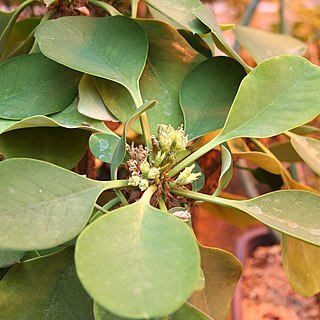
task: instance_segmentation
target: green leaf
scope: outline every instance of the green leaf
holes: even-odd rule
[[[203,290],[195,292],[189,300],[190,303],[216,320],[227,320],[231,303],[237,283],[242,273],[242,266],[239,260],[230,253],[221,249],[200,246],[201,260],[201,264],[206,280],[206,284]]]
[[[15,11],[8,12],[4,11],[0,11],[0,34],[2,34],[2,33],[5,29],[12,16],[15,12]]]
[[[176,30],[167,24],[159,21],[145,20],[137,20],[148,36],[149,42],[149,48],[148,59],[140,81],[141,93],[144,101],[150,101],[154,99],[158,102],[151,112],[147,112],[151,133],[156,134],[159,123],[171,124],[174,128],[178,128],[184,122],[183,115],[179,101],[179,89],[184,79],[193,68],[203,60],[203,57],[190,47],[190,46]],[[135,112],[136,108],[135,104],[125,88],[106,80],[96,79],[98,89],[110,111],[123,123]],[[134,126],[133,129],[141,132],[138,126]]]
[[[243,26],[239,26],[234,29],[233,30],[237,40],[249,53],[254,59],[258,64],[265,60],[271,57],[284,54],[300,55],[304,55],[308,46],[299,40],[289,36],[281,34],[277,34],[265,31]]]
[[[237,61],[243,66],[246,71],[250,71],[251,69],[232,48],[227,42],[224,37],[220,27],[216,20],[216,19],[212,11],[206,6],[202,4],[202,5],[198,6],[194,11],[194,15],[203,23],[210,28],[215,43],[218,48],[223,52]]]
[[[173,314],[166,316],[165,320],[213,320],[208,316],[207,316],[188,303],[185,303],[180,309]],[[97,304],[95,302],[94,306],[94,310],[95,320],[131,320],[128,318],[119,317],[109,312],[101,307]],[[152,318],[152,320],[164,320],[164,318]],[[139,319],[142,320],[144,319]]]
[[[221,154],[221,158],[222,162],[221,167],[221,171],[217,187],[213,195],[214,196],[216,196],[220,195],[221,191],[227,187],[232,178],[233,172],[233,161],[232,156],[228,147],[227,144],[221,144],[220,148]]]
[[[121,16],[115,16],[99,18],[83,17],[64,17],[59,19],[47,21],[36,31],[35,35],[39,43],[41,51],[50,58],[73,69],[81,71],[85,73],[114,81],[121,84],[127,88],[136,99],[140,95],[138,82],[145,65],[148,47],[148,43],[146,35],[141,27],[133,20],[127,17]]]
[[[39,127],[37,128],[29,128],[10,131],[0,135],[0,151],[6,159],[13,158],[31,158],[46,161],[63,167],[71,170],[82,158],[87,148],[90,132],[78,129],[73,130],[62,128]]]
[[[35,29],[38,25],[42,19],[36,18],[28,18],[15,23],[9,38],[3,51],[0,56],[2,57],[10,57],[23,54],[27,54],[30,50],[34,41],[33,33]]]
[[[170,19],[184,27],[186,29],[194,33],[205,34],[209,31],[207,27],[200,21],[194,16],[193,11],[201,4],[200,0],[170,0],[166,1],[158,0],[146,0],[146,3]]]
[[[308,137],[305,137],[297,135],[290,133],[291,139],[291,143],[293,147],[299,155],[313,171],[320,175],[320,141],[316,139]]]
[[[107,163],[110,163],[111,161],[116,148],[119,142],[120,138],[116,137],[115,135],[111,135],[102,133],[96,133],[98,134],[91,135],[89,142],[90,149],[94,156],[100,160]]]
[[[205,177],[203,171],[202,171],[200,166],[195,162],[195,170],[194,168],[193,173],[197,173],[200,172],[201,174],[196,180],[191,183],[193,192],[194,191],[198,191],[203,188],[203,187],[205,183]]]
[[[313,119],[319,114],[320,96],[319,92],[320,80],[320,68],[312,64],[304,58],[297,56],[278,56],[280,57],[271,58],[259,65],[245,77],[241,84],[230,111],[224,127],[219,137],[227,140],[238,137],[250,137],[261,138],[274,136],[283,132],[299,126]]]
[[[269,149],[279,161],[284,162],[299,162],[303,160],[301,158],[298,154],[293,147],[290,141],[286,141],[282,142],[276,142],[269,145]]]
[[[238,209],[248,214],[270,227],[283,233],[304,241],[308,243],[320,246],[320,195],[309,191],[291,190],[284,190],[271,192],[249,200],[238,201],[215,197],[186,190],[172,189],[172,193],[194,199]]]
[[[197,285],[200,269],[200,259],[198,247],[192,231],[186,224],[169,214],[163,212],[150,206],[149,200],[154,190],[148,189],[141,200],[128,206],[113,211],[99,218],[87,227],[77,239],[75,259],[79,278],[86,289],[99,305],[120,316],[135,318],[144,318],[164,316],[177,310],[189,297]]]
[[[24,119],[20,121],[5,120],[0,118],[0,134],[10,131],[18,129],[38,127],[61,127],[71,129],[82,129],[94,132],[105,132],[109,134],[115,134],[111,130],[106,127],[103,122],[86,117],[80,114],[77,109],[78,100],[76,97],[71,104],[66,108],[64,110],[49,117],[43,116],[35,116]]]
[[[24,251],[17,251],[2,249],[0,247],[0,268],[4,268],[12,265],[20,261],[20,259],[24,256],[26,252]]]
[[[106,107],[96,87],[93,77],[89,76],[90,75],[85,74],[80,81],[79,86],[79,96],[78,111],[82,114],[90,118],[107,121],[112,121],[116,119],[110,113]]]
[[[14,319],[20,320],[41,319],[57,319],[80,320],[93,320],[93,302],[83,289],[76,275],[74,263],[74,250],[70,247],[62,252],[16,265],[6,274],[0,285],[0,297],[1,319],[5,320]]]
[[[305,296],[312,296],[320,292],[320,271],[319,267],[320,253],[320,248],[300,241],[289,236],[283,235],[282,240],[282,247],[281,249],[284,268],[289,281],[294,290]]]
[[[0,191],[0,242],[2,248],[16,250],[30,250],[51,248],[66,242],[76,237],[85,226],[91,214],[95,202],[101,192],[114,187],[119,187],[119,181],[101,182],[90,180],[71,172],[51,164],[37,160],[25,159],[11,159],[0,162],[0,174],[1,178]],[[127,185],[124,180],[123,185]]]
[[[48,115],[60,111],[70,104],[76,93],[78,82],[81,74],[56,63],[39,53],[30,55],[19,56],[9,60],[0,65],[0,117],[7,119],[17,120],[36,115]]]
[[[293,132],[295,134],[301,135],[316,134],[320,133],[320,128],[315,127],[315,126],[308,125],[304,125],[299,127],[298,127],[291,130],[291,132]]]
[[[212,52],[209,46],[206,41],[201,38],[198,34],[195,34],[190,31],[183,29],[178,29],[178,31],[185,39],[193,49],[200,53],[205,57],[209,59],[212,58]]]
[[[215,130],[222,128],[224,124],[233,101],[239,87],[241,80],[247,75],[241,65],[232,59],[227,57],[215,57],[201,63],[186,77],[182,84],[180,92],[180,101],[185,117],[185,130],[191,140]]]

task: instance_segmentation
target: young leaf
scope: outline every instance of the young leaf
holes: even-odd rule
[[[203,62],[190,72],[183,82],[180,91],[180,101],[185,117],[185,132],[189,135],[189,139],[194,139],[205,134],[223,127],[230,108],[238,90],[240,83],[246,74],[242,66],[233,59],[226,57],[215,57]]]
[[[164,316],[177,310],[191,294],[195,288],[199,277],[200,263],[199,251],[193,234],[187,225],[178,219],[149,205],[150,188],[141,200],[128,206],[117,209],[98,219],[87,227],[77,239],[75,259],[79,278],[86,289],[99,305],[120,316],[134,318],[148,318]]]
[[[167,1],[157,0],[146,0],[147,4],[157,10],[170,19],[184,27],[185,29],[189,30],[194,33],[203,34],[208,33],[208,28],[200,21],[194,16],[193,11],[201,4],[200,0],[171,0]]]
[[[84,74],[79,84],[79,96],[78,111],[82,114],[90,118],[107,121],[114,121],[115,119],[111,113],[107,109],[96,87],[93,77],[86,74]]]
[[[88,131],[78,129],[72,130],[59,127],[54,128],[50,127],[38,127],[36,128],[28,128],[17,130],[13,130],[0,135],[0,151],[6,159],[13,158],[31,158],[46,161],[63,167],[71,170],[81,159],[87,149],[88,141],[91,133]]]
[[[184,79],[194,67],[203,61],[203,57],[190,47],[190,46],[176,30],[167,24],[159,21],[145,20],[136,20],[147,34],[149,41],[149,50],[147,63],[140,80],[141,93],[144,101],[156,100],[158,102],[151,112],[147,112],[151,133],[157,134],[158,124],[162,123],[171,124],[174,128],[178,128],[184,122],[183,115],[179,101],[179,89]],[[96,79],[98,89],[110,111],[124,123],[135,112],[136,108],[132,99],[125,88],[121,86],[102,79]],[[139,132],[139,126],[132,127]],[[162,39],[160,43],[158,39]]]
[[[283,54],[304,55],[307,48],[306,44],[305,44],[299,40],[289,36],[281,34],[277,34],[244,26],[240,26],[233,29],[233,31],[237,40],[251,55],[258,64],[265,60],[271,57]]]
[[[215,197],[186,190],[173,189],[172,193],[194,199],[222,205],[241,210],[265,224],[283,233],[304,241],[308,243],[320,246],[320,195],[308,191],[292,190],[284,190],[271,192],[249,200],[238,201]]]
[[[218,185],[213,195],[213,196],[217,196],[220,195],[221,191],[227,187],[232,178],[233,172],[233,163],[232,156],[228,147],[226,144],[221,144],[220,148],[221,152],[221,158],[222,160],[220,177],[219,178]]]
[[[138,82],[146,62],[148,47],[148,41],[145,33],[141,27],[133,20],[127,17],[121,16],[115,16],[91,19],[91,17],[64,17],[59,19],[47,21],[36,31],[35,35],[39,43],[41,51],[50,58],[73,69],[92,75],[115,81],[126,87],[135,98],[140,95]]]
[[[289,281],[294,290],[305,296],[312,296],[320,292],[320,271],[319,267],[320,253],[320,248],[306,243],[286,235],[282,235],[282,247],[281,249],[284,268]]]
[[[221,249],[205,247],[200,245],[201,265],[205,276],[206,282],[204,289],[200,291],[196,291],[189,300],[190,303],[216,320],[224,320],[228,318],[229,310],[236,286],[242,272],[242,266],[239,260],[230,253]]]
[[[17,251],[2,249],[0,249],[0,268],[4,268],[12,265],[20,261],[20,259],[27,253],[24,251]]]
[[[120,138],[113,135],[102,133],[96,133],[98,134],[91,135],[89,142],[90,149],[94,156],[100,160],[107,163],[111,163],[112,157],[119,142]]]
[[[297,135],[290,133],[291,139],[291,143],[294,148],[299,155],[307,164],[311,169],[319,175],[320,175],[320,141],[316,139],[308,137],[305,137]]]
[[[75,238],[85,226],[91,214],[95,202],[101,192],[105,190],[128,185],[126,181],[119,181],[101,182],[90,180],[71,172],[51,164],[37,160],[25,159],[11,159],[0,162],[0,174],[1,178],[0,191],[0,242],[2,248],[16,250],[30,250],[51,248]]]
[[[52,61],[39,53],[16,57],[5,62],[0,65],[0,117],[6,119],[18,120],[35,115],[48,115],[60,111],[70,104],[76,93],[78,83],[80,78],[80,74],[72,70]]]
[[[21,320],[40,319],[57,319],[80,320],[93,320],[93,303],[82,287],[76,275],[74,263],[74,249],[71,247],[63,251],[43,258],[36,259],[16,265],[6,274],[0,285],[0,306],[2,319],[17,319]]]

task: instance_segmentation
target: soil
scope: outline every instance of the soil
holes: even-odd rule
[[[320,304],[316,297],[306,298],[293,291],[288,282],[283,270],[280,248],[279,244],[269,247],[259,247],[253,252],[252,256],[247,259],[244,269],[242,287],[243,285],[242,316],[244,320],[320,320]]]

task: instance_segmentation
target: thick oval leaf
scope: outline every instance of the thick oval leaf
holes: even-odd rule
[[[273,174],[277,175],[281,174],[283,168],[282,167],[281,163],[274,157],[265,153],[261,152],[254,151],[251,151],[247,152],[236,152],[232,154],[240,158],[245,159],[255,164],[259,167]]]
[[[301,157],[299,156],[293,147],[290,141],[287,141],[283,142],[276,142],[269,145],[269,149],[279,161],[284,162],[298,162],[302,161]]]
[[[189,138],[193,139],[215,130],[222,128],[224,124],[233,101],[239,87],[240,83],[246,74],[242,66],[233,59],[226,57],[215,57],[203,62],[192,71],[185,79],[182,84],[180,92],[180,101],[185,117],[185,132],[189,134]]]
[[[89,142],[90,150],[92,152],[95,157],[104,162],[109,163],[111,162],[114,153],[117,146],[119,142],[120,138],[115,136],[116,135],[112,135],[101,133],[96,133],[98,134],[91,135]]]
[[[265,60],[271,57],[283,54],[303,55],[307,48],[306,44],[305,44],[299,40],[289,36],[281,34],[277,34],[243,26],[239,26],[235,28],[234,27],[233,31],[235,35],[238,42],[247,50],[257,63],[260,63]]]
[[[239,137],[252,137],[261,138],[273,136],[303,124],[313,119],[319,114],[320,96],[319,92],[320,80],[320,68],[312,64],[304,58],[297,56],[278,56],[280,57],[271,58],[257,66],[253,71],[248,74],[242,82],[232,106],[224,127],[219,138],[229,139]]]
[[[85,74],[80,81],[79,86],[79,96],[78,111],[82,114],[90,118],[107,121],[112,121],[116,119],[112,115],[107,109],[103,101],[95,84],[93,77],[89,76],[90,75]]]
[[[26,252],[24,251],[14,251],[10,250],[0,249],[0,268],[4,268],[12,265],[20,261],[20,259],[24,256]]]
[[[189,300],[190,303],[206,313],[216,320],[227,320],[231,303],[237,283],[242,273],[242,266],[239,260],[230,253],[221,249],[200,246],[201,260],[201,264],[206,280],[205,288],[200,291],[196,291]]]
[[[53,115],[49,117],[43,116],[35,116],[18,121],[0,119],[0,134],[10,131],[18,129],[40,127],[61,127],[71,129],[82,129],[94,132],[104,132],[115,135],[112,131],[105,126],[103,122],[86,117],[82,115],[78,112],[77,107],[78,100],[76,97],[71,104],[66,108],[60,112]]]
[[[52,61],[39,53],[30,55],[20,56],[9,60],[0,65],[0,118],[17,120],[36,115],[48,115],[62,110],[71,102],[75,95],[80,77],[79,73],[72,70]]]
[[[41,161],[28,159],[11,159],[0,162],[0,174],[1,178],[0,191],[0,242],[2,248],[17,250],[29,250],[50,248],[66,242],[76,237],[86,224],[91,214],[94,203],[102,191],[117,186],[119,182],[101,182],[90,180],[59,167]]]
[[[289,236],[283,235],[282,238],[282,247],[281,249],[284,268],[289,281],[294,290],[305,296],[312,296],[320,292],[320,270],[319,266],[320,256],[320,248],[295,239]]]
[[[248,214],[267,225],[281,232],[315,245],[320,246],[320,195],[312,192],[296,190],[284,190],[271,192],[249,200],[238,201],[215,197],[186,190],[173,189],[172,193],[194,199],[222,205],[238,209]]]
[[[170,0],[166,1],[158,0],[146,0],[147,4],[157,10],[170,19],[184,27],[185,29],[189,30],[194,33],[205,34],[209,32],[209,29],[200,21],[194,16],[193,12],[197,7],[201,5],[200,0]]]
[[[319,175],[320,175],[320,141],[316,139],[308,137],[305,137],[297,135],[291,133],[290,135],[291,137],[291,141],[292,145],[301,158],[305,161],[310,168]]]
[[[204,314],[188,303],[185,303],[179,310],[172,314],[165,317],[166,320],[213,320],[208,316]],[[119,317],[109,312],[101,307],[97,304],[95,302],[94,306],[94,310],[95,320],[131,320],[128,318]],[[152,320],[165,320],[162,318],[152,318]],[[144,319],[139,319],[142,320]]]
[[[25,320],[36,319],[57,319],[80,320],[93,320],[93,302],[83,289],[76,275],[74,263],[74,251],[71,247],[61,252],[51,255],[45,258],[41,258],[19,264],[12,268],[5,276],[0,285],[0,297],[1,319],[7,319]]]
[[[184,79],[192,69],[202,61],[203,57],[196,52],[175,29],[165,23],[159,21],[145,20],[137,20],[147,34],[150,44],[147,63],[140,80],[141,93],[144,101],[156,100],[158,102],[151,112],[147,112],[151,133],[157,134],[158,124],[170,124],[176,129],[184,123],[183,115],[179,101],[179,89]],[[135,112],[136,107],[134,102],[126,89],[121,86],[102,79],[96,79],[98,89],[103,98],[105,103],[113,114],[124,123]],[[134,126],[133,129],[139,131],[139,126]]]
[[[92,75],[115,81],[126,87],[135,97],[139,95],[139,89],[138,82],[145,65],[148,47],[148,43],[147,38],[142,28],[133,20],[127,17],[121,16],[115,16],[99,18],[83,17],[64,17],[59,19],[47,21],[37,31],[35,35],[39,43],[41,51],[50,58],[73,69]]]
[[[197,284],[200,271],[200,257],[196,241],[192,232],[186,224],[174,217],[150,206],[148,202],[151,196],[150,188],[141,200],[131,205],[113,211],[99,218],[86,228],[77,241],[75,258],[78,276],[86,289],[98,304],[116,314],[120,316],[134,318],[148,318],[164,316],[177,310],[192,293]]]
[[[73,130],[62,128],[39,127],[37,128],[29,128],[10,131],[0,135],[0,151],[6,159],[13,158],[31,158],[46,161],[71,170],[81,159],[87,149],[88,139],[89,141],[90,131],[81,130],[77,129]]]

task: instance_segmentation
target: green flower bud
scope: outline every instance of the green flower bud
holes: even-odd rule
[[[161,152],[162,151],[158,151],[155,158],[154,163],[155,166],[157,167],[161,166],[161,164],[165,158],[166,156],[166,154]]]
[[[130,177],[128,183],[128,185],[133,186],[139,186],[141,180],[140,176],[136,175],[134,175]]]
[[[140,170],[142,174],[145,174],[149,172],[150,168],[150,164],[146,161],[145,161],[141,163],[140,166]]]
[[[193,168],[194,170],[195,164],[185,168],[179,175],[177,179],[174,182],[177,184],[182,185],[186,185],[191,183],[196,180],[197,180],[198,176],[202,175],[201,174],[200,172],[196,173],[192,173]]]
[[[153,167],[149,170],[148,175],[148,179],[154,179],[158,178],[160,174],[160,170],[157,168]]]

